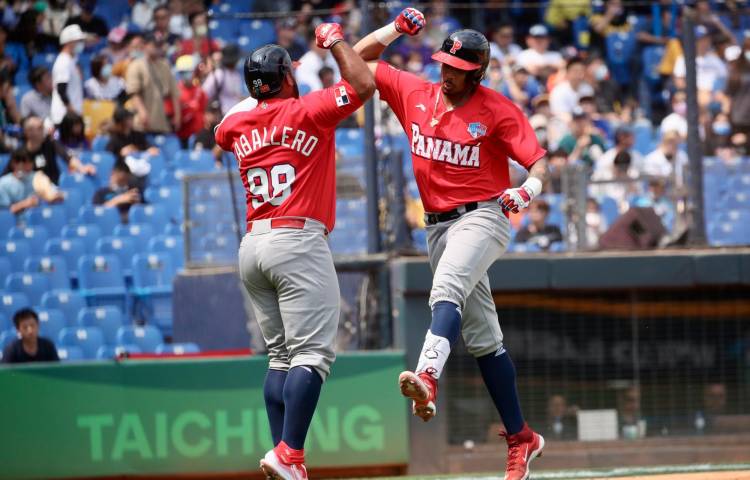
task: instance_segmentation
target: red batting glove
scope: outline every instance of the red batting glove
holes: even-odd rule
[[[410,7],[403,10],[394,21],[396,30],[400,33],[412,36],[416,35],[423,29],[426,24],[426,20],[421,11]]]
[[[513,213],[519,213],[519,209],[524,209],[528,207],[531,200],[531,195],[523,186],[518,188],[514,188],[506,189],[498,200],[498,202],[504,211],[508,212],[509,211]]]
[[[328,49],[332,48],[335,44],[344,40],[343,31],[341,25],[336,23],[321,23],[315,30],[316,44],[319,48]]]

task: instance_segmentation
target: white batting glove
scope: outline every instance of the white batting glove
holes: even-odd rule
[[[505,212],[519,213],[519,211],[528,207],[533,198],[540,194],[542,189],[542,182],[537,178],[533,177],[529,177],[521,187],[506,189],[497,201]]]

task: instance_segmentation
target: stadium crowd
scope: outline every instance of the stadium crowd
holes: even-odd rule
[[[355,1],[245,0],[109,0],[3,1],[0,19],[0,168],[0,219],[9,240],[30,240],[29,256],[57,254],[55,240],[80,237],[85,253],[108,254],[117,237],[129,237],[155,255],[172,254],[181,247],[180,202],[166,197],[164,188],[177,186],[181,172],[220,169],[223,156],[213,140],[213,129],[227,111],[248,94],[241,73],[243,55],[261,44],[275,42],[286,48],[299,64],[295,71],[301,94],[332,85],[340,77],[330,53],[315,46],[312,30],[320,21],[337,21],[354,38],[366,13],[376,23],[391,17],[406,5],[375,6],[373,12],[360,12]],[[452,8],[449,1],[433,1],[423,7],[428,21],[424,34],[399,40],[387,51],[388,62],[432,81],[440,81],[439,65],[429,59],[448,33],[467,25],[485,32],[491,43],[491,57],[483,85],[501,92],[524,110],[549,155],[551,176],[544,195],[526,215],[513,216],[516,251],[562,250],[573,233],[565,219],[569,213],[565,174],[572,167],[586,176],[585,245],[592,247],[618,216],[633,206],[652,207],[668,230],[677,229],[684,217],[689,175],[685,145],[688,132],[685,60],[681,40],[684,20],[682,6],[671,0],[653,2],[552,0],[526,8],[518,1],[500,9]],[[694,1],[699,125],[705,164],[706,207],[724,207],[709,225],[709,237],[715,245],[748,243],[750,219],[750,197],[739,195],[750,186],[750,162],[744,158],[750,145],[750,10],[743,1]],[[418,247],[424,246],[424,223],[409,159],[409,145],[395,119],[385,108],[376,108],[378,147],[394,144],[403,151],[407,219]],[[360,114],[343,124],[357,145],[339,144],[340,185],[365,185]],[[340,236],[350,227],[361,241],[361,201],[340,204]],[[102,220],[102,209],[86,217],[94,204],[116,209],[115,225]],[[333,251],[356,253],[357,242],[338,241],[333,233]],[[77,226],[101,222],[105,225],[93,241]],[[23,272],[26,266],[11,258],[9,272]],[[123,254],[122,273],[129,279],[130,258]],[[35,244],[33,227],[49,230]],[[182,258],[179,252],[170,261],[178,269]],[[131,208],[147,201],[154,208]]]

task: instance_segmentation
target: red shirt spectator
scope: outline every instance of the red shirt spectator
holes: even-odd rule
[[[178,78],[179,100],[182,107],[182,112],[181,123],[176,133],[180,139],[185,140],[200,131],[204,128],[204,115],[208,102],[208,97],[201,87],[199,80],[197,78],[194,57],[187,55],[178,58],[176,64],[176,69]]]

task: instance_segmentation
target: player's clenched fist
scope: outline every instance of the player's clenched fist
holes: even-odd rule
[[[337,43],[344,40],[343,31],[341,25],[336,23],[321,23],[315,30],[316,44],[319,48],[330,49]]]
[[[498,202],[504,211],[509,211],[517,214],[519,210],[527,208],[532,198],[532,193],[523,186],[523,187],[506,189],[498,200]]]
[[[417,9],[409,7],[404,9],[397,17],[394,22],[396,30],[400,33],[412,36],[416,35],[423,29],[426,24],[425,16]]]

